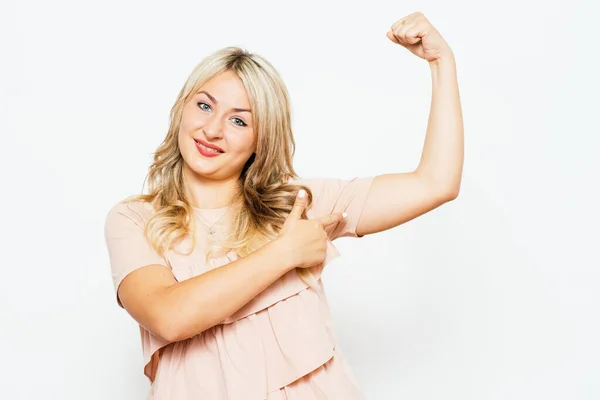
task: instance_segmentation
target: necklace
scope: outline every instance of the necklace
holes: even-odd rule
[[[213,238],[216,232],[216,229],[215,229],[217,225],[221,220],[228,212],[231,208],[231,206],[228,206],[221,216],[213,223],[211,224],[207,224],[204,220],[199,214],[199,212],[195,212],[198,218],[207,231],[210,237]]]

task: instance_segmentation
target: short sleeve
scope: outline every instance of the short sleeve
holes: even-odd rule
[[[140,203],[119,203],[112,207],[106,218],[104,231],[106,244],[108,250],[114,288],[117,298],[118,305],[123,308],[118,296],[118,289],[121,282],[127,275],[135,270],[145,266],[154,264],[165,265],[165,260],[152,247],[145,237],[144,231],[147,217],[143,208]]]
[[[370,189],[373,181],[374,177],[358,177],[351,179],[321,178],[298,179],[297,183],[304,184],[310,188],[313,195],[313,199],[312,204],[306,214],[311,218],[318,218],[332,213],[347,212],[347,217],[340,222],[327,228],[329,239],[333,240],[339,237],[361,237],[356,233],[356,229],[363,210]]]

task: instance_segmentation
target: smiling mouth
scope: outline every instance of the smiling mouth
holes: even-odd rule
[[[221,154],[225,152],[224,151],[216,149],[206,146],[199,141],[194,139],[195,143],[201,148],[206,151],[209,152],[217,154]]]

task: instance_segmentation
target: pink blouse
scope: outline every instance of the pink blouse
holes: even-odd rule
[[[363,398],[352,374],[336,343],[333,326],[321,279],[316,287],[310,287],[301,280],[296,271],[292,269],[243,307],[217,325],[185,340],[169,343],[140,326],[144,365],[144,373],[150,381],[149,400],[197,400],[204,399],[243,400],[309,399],[350,400]],[[166,260],[158,255],[144,237],[144,225],[153,211],[149,204],[141,202],[115,204],[106,217],[105,232],[115,292],[123,278],[136,269],[152,264],[167,265]],[[310,187],[313,194],[313,204],[307,211],[308,218],[316,218],[335,212],[345,212],[349,215],[341,222],[327,228],[329,239],[326,258],[323,264],[312,269],[313,275],[320,279],[322,268],[340,254],[330,241],[343,236],[358,237],[355,230],[374,177],[346,180],[325,178],[296,180]],[[235,253],[209,259],[208,264],[204,260],[203,247],[198,245],[190,256],[171,251],[167,254],[175,280],[182,281],[237,259]],[[194,209],[204,221],[225,210],[219,209]],[[189,241],[180,244],[187,247]],[[117,295],[117,304],[122,307]]]

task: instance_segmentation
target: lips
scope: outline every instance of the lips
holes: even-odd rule
[[[194,138],[194,140],[195,142],[204,146],[208,148],[216,150],[220,153],[224,153],[224,150],[217,146],[204,141],[203,140]]]

